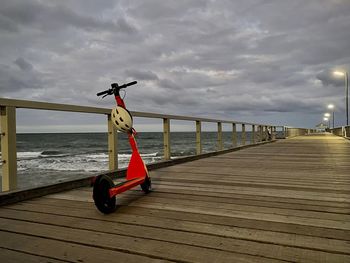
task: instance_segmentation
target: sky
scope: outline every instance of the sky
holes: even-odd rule
[[[139,1],[49,0],[1,0],[0,9],[0,97],[111,108],[114,104],[113,98],[99,99],[96,93],[109,87],[112,82],[123,83],[137,79],[138,85],[128,88],[125,99],[130,110],[231,120],[311,128],[321,122],[329,104],[335,104],[335,126],[345,125],[345,99],[344,78],[336,77],[331,73],[335,70],[350,71],[350,0],[251,0],[239,1],[229,0],[213,1],[189,0],[185,1],[147,0]],[[105,128],[106,119],[99,116],[19,109],[17,113],[18,132],[99,131]],[[138,120],[139,127],[144,130],[161,129],[161,121]],[[174,127],[184,127],[188,124],[174,122]]]

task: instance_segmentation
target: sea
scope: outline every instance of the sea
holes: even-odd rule
[[[31,188],[75,179],[95,175],[108,170],[108,156],[107,133],[42,133],[40,134],[17,134],[17,160],[18,182],[18,189]],[[163,158],[163,132],[140,132],[136,137],[139,150],[143,159],[147,164],[161,161]],[[187,156],[195,155],[196,147],[195,132],[171,132],[171,159]],[[126,134],[118,133],[118,162],[119,168],[127,167],[129,161],[131,156],[131,151]],[[217,132],[202,132],[202,144],[203,152],[211,152],[217,149]],[[223,132],[223,141],[225,149],[232,147],[232,132]],[[250,132],[246,132],[246,144],[249,144],[251,136]],[[238,144],[240,144],[241,133],[237,131],[237,136]],[[0,176],[2,171],[0,168]]]

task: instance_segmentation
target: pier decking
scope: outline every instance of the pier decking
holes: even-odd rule
[[[138,189],[121,194],[118,200],[120,207],[114,214],[102,215],[94,207],[91,188],[82,188],[6,206],[0,208],[0,262],[153,262],[157,261],[198,262],[350,262],[350,141],[336,136],[323,134],[297,137],[239,151],[151,171],[154,191],[146,196]]]

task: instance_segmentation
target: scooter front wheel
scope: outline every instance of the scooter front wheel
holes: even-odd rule
[[[151,179],[147,174],[146,177],[145,181],[141,184],[141,188],[143,192],[147,194],[147,193],[151,192],[152,188]]]
[[[93,196],[94,202],[96,206],[99,211],[105,214],[113,213],[116,209],[116,198],[115,196],[111,197],[110,196],[109,192],[110,188],[114,187],[114,184],[111,178],[105,175],[99,175],[96,179],[94,183],[93,192]]]

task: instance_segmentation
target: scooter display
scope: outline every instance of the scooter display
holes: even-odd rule
[[[110,89],[97,93],[97,96],[103,96],[103,98],[109,95],[114,95],[117,105],[111,112],[111,119],[113,124],[116,129],[127,134],[132,153],[127,170],[126,180],[115,185],[113,181],[108,175],[100,175],[95,178],[93,189],[93,198],[95,205],[100,212],[107,214],[114,212],[117,208],[116,203],[116,195],[124,192],[136,186],[140,185],[143,192],[148,193],[151,191],[151,180],[146,166],[139,153],[135,137],[136,133],[135,129],[133,127],[133,119],[129,111],[127,110],[123,99],[120,95],[120,90],[128,87],[137,84],[137,80],[126,84],[120,85],[116,83],[111,84],[111,89]]]

